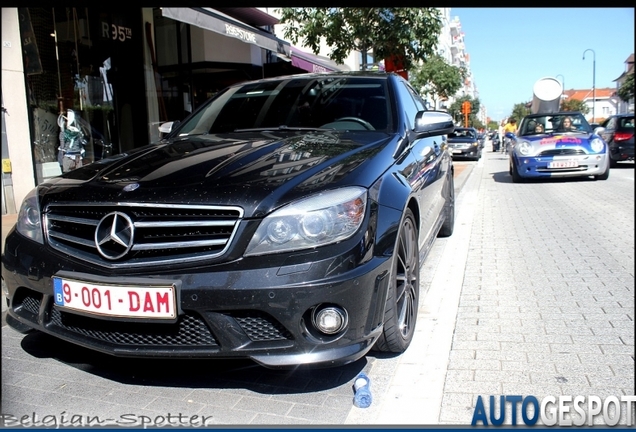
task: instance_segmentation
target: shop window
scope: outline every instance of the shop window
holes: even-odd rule
[[[33,156],[36,167],[38,184],[49,177],[61,174],[116,153],[113,144],[118,141],[114,104],[114,89],[111,83],[111,26],[106,27],[99,12],[83,8],[61,7],[19,8],[28,98],[32,128],[31,132]],[[126,29],[122,36],[126,38]]]

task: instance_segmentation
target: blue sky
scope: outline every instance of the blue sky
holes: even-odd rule
[[[634,8],[451,8],[451,18],[459,17],[464,35],[465,48],[470,57],[470,67],[479,92],[479,99],[487,109],[488,116],[497,121],[510,114],[515,103],[531,101],[533,84],[540,78],[551,76],[564,81],[566,89],[591,89],[594,80],[597,88],[615,88],[615,80],[625,71],[625,61],[634,51]],[[593,49],[595,56],[590,50],[583,55],[586,49]],[[596,66],[594,79],[594,56]]]

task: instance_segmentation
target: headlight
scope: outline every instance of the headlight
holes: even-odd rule
[[[591,141],[591,148],[594,152],[599,153],[603,151],[605,147],[605,146],[602,140],[597,138],[596,138]]]
[[[288,205],[274,212],[262,221],[246,249],[245,256],[267,254],[293,250],[312,248],[340,241],[350,237],[357,231],[364,219],[366,209],[367,197],[366,189],[358,187],[350,187],[341,189],[324,192]]]
[[[523,155],[528,155],[531,153],[532,149],[532,144],[531,144],[527,141],[521,141],[516,147],[519,153]]]
[[[477,146],[480,144],[478,142],[474,142],[473,144],[472,142],[472,146]]]
[[[37,187],[29,192],[22,203],[18,216],[17,223],[17,231],[21,234],[39,243],[43,244],[43,235],[41,221],[41,215],[37,195]]]

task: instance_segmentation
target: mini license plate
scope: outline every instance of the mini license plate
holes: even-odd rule
[[[455,154],[459,154],[463,152],[460,150],[453,150],[452,153]]]
[[[579,166],[578,162],[576,161],[553,161],[548,163],[548,168],[574,168]]]
[[[176,319],[175,286],[140,286],[118,285],[103,285],[53,277],[54,299],[55,305],[62,308],[80,311],[92,314],[119,317],[154,319]]]

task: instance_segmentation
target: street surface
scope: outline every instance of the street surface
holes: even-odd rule
[[[83,426],[152,425],[171,424],[184,426],[217,425],[470,425],[478,396],[532,395],[541,400],[544,396],[577,395],[600,397],[634,395],[634,163],[627,163],[612,171],[607,181],[580,179],[512,184],[506,157],[487,148],[480,162],[455,162],[462,172],[456,181],[458,195],[454,236],[438,239],[421,272],[421,290],[429,292],[421,299],[416,334],[410,348],[402,356],[371,354],[352,364],[336,369],[269,371],[248,361],[156,360],[122,359],[91,352],[39,333],[23,336],[2,323],[2,409],[6,426],[17,426],[16,420],[27,414],[26,425],[69,425],[73,417]],[[353,380],[361,370],[370,377],[373,402],[368,409],[353,407]],[[509,406],[505,424],[510,424]]]

